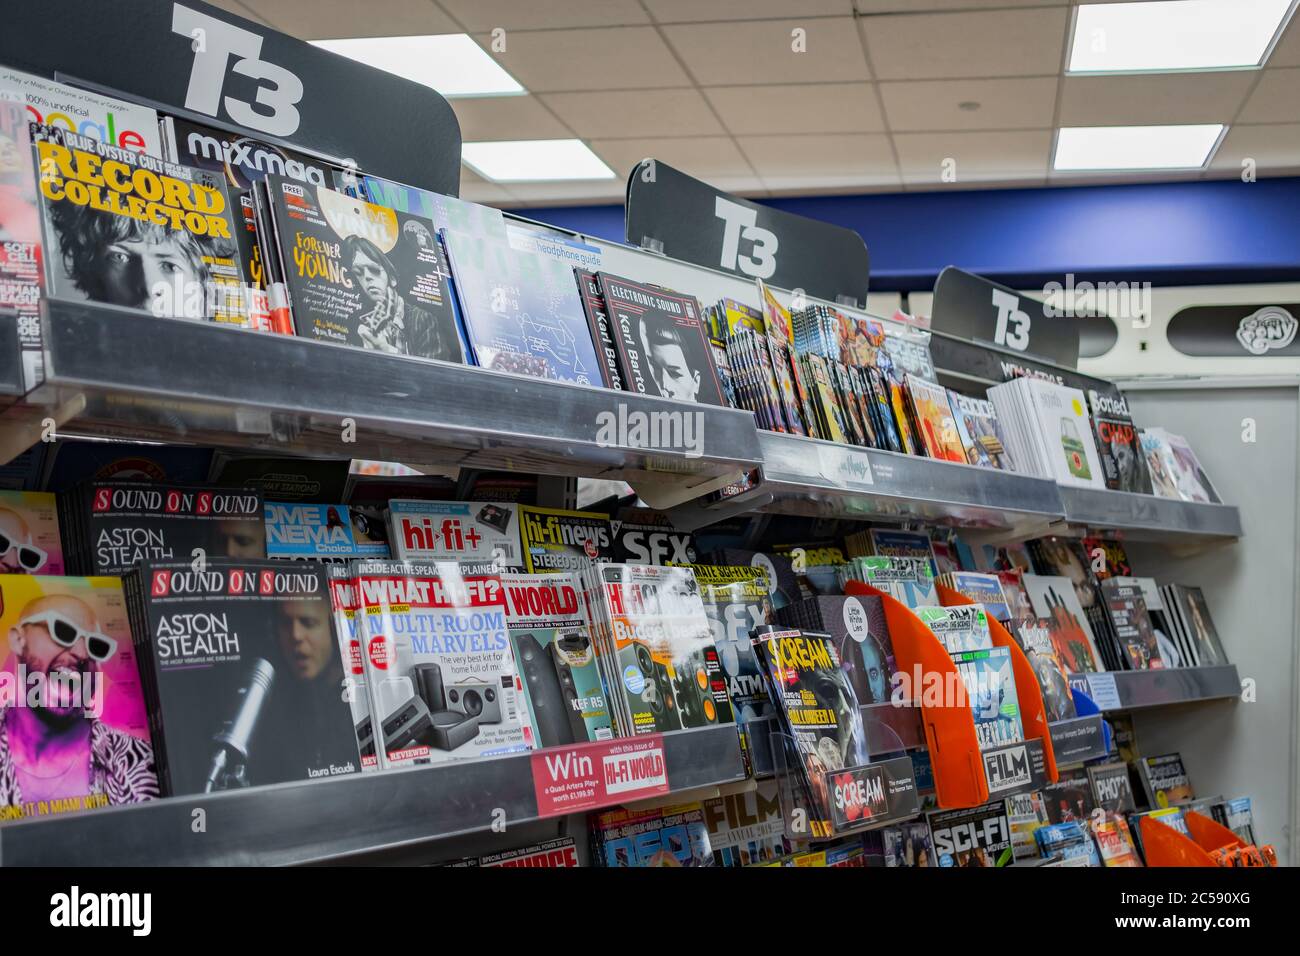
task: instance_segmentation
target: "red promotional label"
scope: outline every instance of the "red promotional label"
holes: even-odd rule
[[[662,735],[587,743],[546,749],[531,753],[531,764],[539,816],[564,815],[647,798],[667,793],[669,789]]]

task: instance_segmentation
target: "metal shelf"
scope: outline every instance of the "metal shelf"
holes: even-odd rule
[[[1235,506],[1189,502],[1156,496],[1117,491],[1061,486],[1060,491],[1066,521],[1072,525],[1085,526],[1104,532],[1119,532],[1126,540],[1175,543],[1225,541],[1241,537],[1242,529],[1239,511]]]
[[[764,510],[790,514],[828,515],[897,521],[922,521],[1008,532],[1043,533],[1050,522],[1063,516],[1055,482],[986,468],[764,431],[758,434],[764,466],[760,491],[772,493],[774,499]]]
[[[507,827],[539,819],[530,753],[504,757],[454,762],[430,767],[163,800],[0,826],[0,865],[13,866],[289,865],[328,861],[486,831],[503,820]],[[665,733],[662,738],[667,777],[672,793],[744,780],[745,769],[735,725]],[[202,811],[204,832],[194,832],[198,810]]]
[[[645,479],[649,485],[672,488],[685,500],[759,462],[758,442],[751,413],[508,374],[194,322],[156,318],[112,307],[47,299],[43,319],[46,379],[24,406],[41,417],[58,407],[81,432],[254,449],[327,457],[365,457],[414,463],[522,470],[597,478]],[[676,445],[653,441],[653,428],[642,438],[625,426],[638,423],[674,427]]]
[[[1240,679],[1235,664],[1215,667],[1177,668],[1070,675],[1070,684],[1087,692],[1104,712],[1119,712],[1150,707],[1237,698],[1241,692]]]

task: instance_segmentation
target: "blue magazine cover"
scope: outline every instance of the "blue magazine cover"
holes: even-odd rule
[[[354,522],[350,509],[342,504],[325,505],[267,501],[264,506],[268,557],[323,560],[347,560],[364,557],[375,558],[389,558],[389,549],[386,541],[373,539],[367,534],[365,521]]]
[[[1000,646],[981,650],[958,651],[950,653],[965,687],[974,718],[975,727],[981,750],[1023,741],[1024,737],[1016,686],[1012,670],[1009,648]]]
[[[476,364],[482,367],[587,385],[603,385],[596,353],[571,266],[551,257],[518,251],[499,239],[445,230],[443,237],[449,256],[467,332]]]

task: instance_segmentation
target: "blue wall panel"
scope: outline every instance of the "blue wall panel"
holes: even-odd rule
[[[940,269],[951,264],[1018,287],[1032,287],[1072,271],[1078,279],[1148,282],[1159,285],[1300,280],[1300,177],[1243,183],[1239,180],[1012,190],[957,190],[921,193],[768,199],[773,207],[852,228],[864,237],[872,256],[871,288],[878,291],[930,289]],[[612,240],[623,240],[622,206],[528,208],[519,211],[523,216]]]

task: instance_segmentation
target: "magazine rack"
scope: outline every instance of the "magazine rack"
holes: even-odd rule
[[[911,758],[905,754],[857,766],[821,771],[809,777],[806,767],[801,765],[792,739],[785,732],[773,731],[768,739],[787,836],[794,840],[818,842],[878,828],[897,821],[914,817],[920,812],[920,802]]]
[[[937,804],[944,809],[980,806],[989,800],[989,788],[971,710],[965,705],[957,706],[945,698],[936,706],[925,705],[923,694],[914,693],[932,762]],[[866,583],[849,580],[844,589],[846,594],[880,597],[900,673],[938,681],[941,687],[956,686],[961,678],[950,656],[935,636],[910,609],[893,597]]]
[[[1227,847],[1244,848],[1248,845],[1231,830],[1211,818],[1195,811],[1188,810],[1185,815],[1189,831],[1193,840],[1205,851],[1211,852]]]
[[[1215,867],[1215,863],[1207,851],[1194,840],[1164,823],[1143,815],[1139,820],[1140,838],[1147,867]]]
[[[1024,738],[1041,740],[1042,745],[1047,783],[1056,783],[1059,778],[1051,731],[1047,718],[1040,687],[1026,656],[1001,623],[990,616],[987,623],[994,646],[1008,647],[1016,687]],[[936,590],[943,606],[968,605],[976,602],[957,591],[936,582]]]

